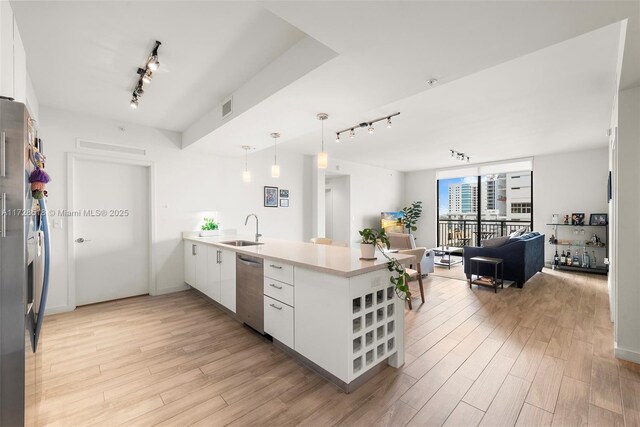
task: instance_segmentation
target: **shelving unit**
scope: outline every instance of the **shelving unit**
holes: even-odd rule
[[[586,243],[589,239],[586,232],[583,240],[584,244],[566,243],[547,243],[556,247],[556,252],[559,247],[577,248],[586,249],[590,251],[598,250],[599,257],[596,259],[597,263],[595,268],[589,268],[578,266],[559,265],[557,268],[560,270],[582,272],[594,274],[599,274],[608,275],[608,265],[604,264],[605,258],[608,258],[608,225],[589,225],[585,224],[581,225],[565,224],[546,224],[547,226],[552,227],[556,241],[559,239],[559,231],[570,228],[596,230],[600,229],[604,231],[604,235],[603,246],[587,245]],[[598,237],[603,238],[596,232],[591,230],[588,235],[595,233]]]

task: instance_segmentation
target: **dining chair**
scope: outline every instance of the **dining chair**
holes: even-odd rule
[[[418,280],[422,303],[426,302],[425,301],[423,284],[421,266],[420,260],[422,260],[426,251],[426,247],[419,247],[414,249],[400,250],[399,249],[398,253],[409,255],[413,255],[416,261],[415,264],[410,264],[410,267],[405,268],[405,272],[409,275],[410,281]],[[407,301],[410,310],[412,310],[412,302],[410,297]],[[409,268],[415,265],[416,269]]]

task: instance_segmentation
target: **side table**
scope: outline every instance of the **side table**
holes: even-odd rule
[[[504,279],[503,274],[504,268],[503,259],[479,256],[470,258],[470,272],[473,272],[473,263],[476,262],[476,279],[473,281],[473,273],[469,282],[469,287],[471,288],[473,283],[480,286],[486,286],[493,287],[496,294],[497,292],[497,288],[499,283],[503,289],[504,287]],[[482,279],[479,273],[480,264],[489,264],[494,266],[494,275],[491,282]],[[500,266],[500,282],[498,282],[498,266]]]

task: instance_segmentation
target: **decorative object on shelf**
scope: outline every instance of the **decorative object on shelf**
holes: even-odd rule
[[[390,278],[390,282],[394,284],[394,288],[397,296],[401,299],[405,301],[410,299],[411,295],[408,285],[411,277],[406,273],[405,269],[399,261],[395,258],[390,257],[384,249],[390,249],[390,242],[383,228],[379,230],[376,229],[366,228],[358,232],[362,236],[361,251],[363,250],[363,245],[372,246],[374,255],[376,246],[382,255],[388,260],[387,266],[388,270],[392,272],[392,276]]]
[[[278,187],[264,186],[264,207],[278,207]]]
[[[571,222],[572,225],[584,225],[585,214],[583,213],[572,213]]]
[[[44,169],[44,165],[45,159],[44,155],[40,153],[38,149],[35,145],[29,144],[28,151],[29,149],[29,158],[31,162],[35,167],[29,177],[29,180],[33,198],[38,200],[48,196],[48,193],[46,189],[46,184],[51,180],[49,175]]]
[[[280,175],[280,167],[277,162],[277,138],[281,137],[279,132],[274,132],[269,135],[274,139],[274,163],[271,168],[271,176],[274,178],[278,178]]]
[[[279,190],[280,198],[289,198],[289,190],[284,189],[281,189]]]
[[[289,199],[280,199],[280,207],[289,207]]]
[[[566,225],[569,225],[570,223],[569,215],[567,213],[564,218],[564,222],[562,222]]]
[[[551,224],[558,224],[559,220],[559,214],[552,214]]]
[[[318,113],[316,116],[317,119],[321,121],[322,139],[321,152],[317,156],[317,165],[318,169],[326,169],[328,165],[328,154],[324,150],[324,121],[328,119],[328,115],[325,113]]]
[[[556,245],[558,244],[558,240],[553,233],[549,239],[549,243],[552,244]]]
[[[600,247],[604,247],[605,245],[598,236],[594,233],[590,240],[586,242],[586,245],[591,246]]]
[[[458,151],[450,148],[450,153],[452,158],[453,157],[457,160],[467,163],[471,162],[470,161],[470,157],[464,153]]]
[[[607,225],[608,223],[608,214],[604,213],[598,213],[594,214],[591,214],[590,217],[589,225]]]
[[[407,234],[417,230],[416,224],[421,216],[422,212],[422,201],[413,201],[410,206],[403,207],[402,211],[404,214],[404,218],[398,218],[398,224],[403,226],[406,230]]]
[[[375,256],[375,252],[377,241],[382,238],[383,235],[386,239],[386,234],[384,230],[385,229],[379,230],[368,228],[358,231],[362,239],[360,246],[361,252],[361,259],[366,260],[373,260],[377,259]]]
[[[246,146],[242,146],[242,148],[245,152],[245,165],[244,170],[242,176],[243,182],[247,183],[251,182],[251,173],[248,169],[248,164],[247,160],[248,156],[248,151],[252,149],[252,147],[248,146],[244,145]]]
[[[212,218],[208,218],[204,217],[204,223],[201,228],[199,235],[200,237],[204,237],[217,236],[219,233],[219,224]]]
[[[371,135],[375,130],[373,126],[375,123],[386,120],[386,128],[392,128],[392,123],[391,119],[396,116],[400,114],[400,112],[397,112],[390,115],[378,118],[374,120],[363,122],[358,124],[336,132],[336,143],[340,143],[340,136],[342,133],[349,132],[349,138],[354,140],[355,136],[355,128],[366,128]]]
[[[155,44],[145,64],[145,68],[138,68],[136,72],[139,76],[134,89],[132,93],[132,97],[130,103],[130,107],[135,110],[138,107],[140,99],[144,93],[144,84],[148,84],[151,82],[153,74],[159,67],[158,50],[161,43],[160,41],[155,41]]]

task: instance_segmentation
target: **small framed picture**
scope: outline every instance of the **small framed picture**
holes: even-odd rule
[[[278,187],[276,187],[264,186],[264,207],[278,207]]]
[[[289,207],[289,199],[280,199],[280,207]]]
[[[289,198],[289,190],[285,189],[280,189],[279,192],[280,198]]]
[[[604,213],[597,213],[595,214],[591,214],[590,216],[590,220],[589,225],[607,225],[608,223],[608,214]]]
[[[584,213],[572,213],[571,222],[572,225],[584,225],[585,215]]]

